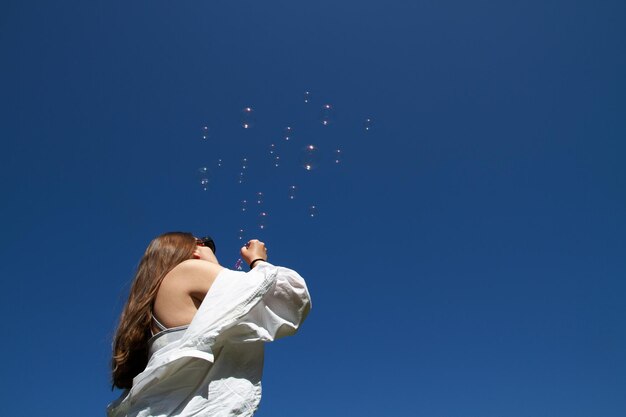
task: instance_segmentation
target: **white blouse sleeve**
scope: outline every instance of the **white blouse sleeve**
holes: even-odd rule
[[[304,279],[296,272],[290,269],[282,267],[277,267],[265,262],[260,262],[252,272],[274,275],[275,277],[265,293],[250,309],[247,313],[241,316],[234,325],[222,334],[222,338],[227,339],[232,342],[272,341],[279,338],[295,334],[301,324],[309,313],[311,306],[310,296]]]
[[[224,341],[239,342],[270,341],[295,333],[308,314],[311,307],[311,299],[304,279],[296,272],[288,268],[278,267],[266,262],[260,262],[254,269],[247,273],[229,270],[224,270],[219,274],[205,298],[183,338],[182,344],[200,350],[210,349],[216,342]]]

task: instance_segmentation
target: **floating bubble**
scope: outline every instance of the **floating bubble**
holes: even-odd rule
[[[290,187],[289,185],[289,198],[290,200],[294,200],[296,197],[297,188],[295,185],[291,185]]]
[[[341,149],[335,149],[337,150],[333,151],[333,159],[335,164],[337,164],[341,163],[342,157],[342,153]]]
[[[198,170],[199,175],[204,177],[209,175],[209,171],[207,167],[200,167]]]
[[[274,158],[274,165],[275,167],[279,167],[280,165],[280,156],[276,155]]]
[[[202,138],[203,140],[207,140],[209,136],[209,130],[208,126],[203,126],[202,129]]]
[[[311,93],[309,91],[305,91],[304,96],[304,101],[305,103],[309,103],[311,97]]]
[[[245,232],[244,229],[239,229],[238,232],[238,240],[243,240],[245,236]]]
[[[310,205],[308,209],[308,216],[312,218],[317,217],[318,213],[318,209],[316,205]]]
[[[309,143],[304,149],[302,156],[302,166],[306,171],[310,171],[317,167],[319,160],[319,156],[317,147]]]
[[[200,181],[201,186],[204,191],[207,191],[208,188],[209,180],[208,178],[201,178]]]
[[[258,224],[259,228],[263,230],[264,229],[267,227],[267,213],[265,212],[260,212],[259,216],[259,220]]]
[[[372,125],[372,120],[370,118],[366,118],[364,122],[364,129],[365,131],[369,131],[371,129]]]
[[[241,210],[242,212],[246,212],[247,210],[248,201],[244,199],[244,200],[241,201]]]
[[[287,141],[291,140],[293,133],[293,129],[289,126],[284,129],[284,133],[283,136],[286,141]]]
[[[241,171],[238,176],[238,183],[241,184],[245,182],[245,171]]]
[[[218,158],[217,161],[217,167],[220,168],[222,167],[222,162],[223,164],[222,158]]]
[[[322,125],[326,126],[330,124],[332,120],[332,107],[330,104],[326,104],[322,107],[321,114],[321,121]]]
[[[274,155],[276,151],[276,146],[273,142],[271,145],[270,143],[270,149],[269,151],[270,155]]]
[[[254,126],[254,112],[252,108],[250,107],[245,107],[242,112],[242,126],[244,129],[248,129]]]
[[[257,192],[256,195],[256,201],[258,205],[263,204],[264,198],[264,194],[261,192]]]
[[[248,164],[248,160],[245,156],[243,159],[242,157],[241,166],[242,170],[248,169],[247,168]]]

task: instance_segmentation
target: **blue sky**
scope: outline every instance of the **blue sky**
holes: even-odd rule
[[[380,1],[255,2],[251,1],[66,1],[4,1],[0,15],[2,147],[0,169],[3,187],[0,303],[4,326],[3,415],[103,416],[105,405],[119,394],[109,390],[108,366],[111,338],[133,271],[149,240],[164,231],[185,230],[216,237],[219,258],[229,268],[237,258],[239,227],[267,242],[272,262],[297,269],[308,281],[315,306],[299,335],[268,346],[260,416],[554,417],[623,416],[626,412],[626,309],[623,300],[626,289],[626,117],[626,7],[619,1],[532,1],[528,2]],[[300,150],[310,142],[319,147],[320,159],[313,173],[299,168]],[[238,205],[259,190],[267,194],[263,205],[242,214]],[[256,125],[246,131],[240,127],[242,108],[252,106]],[[196,170],[205,165],[213,172],[207,191],[201,191]],[[333,106],[333,123],[323,128],[318,112],[326,102]],[[244,155],[251,160],[245,184],[237,184],[238,164]],[[275,141],[284,163],[271,168],[268,149]],[[283,127],[294,126],[294,138],[288,145],[280,138]],[[259,210],[268,212],[267,229],[255,228]],[[288,201],[286,186],[298,185],[297,199]],[[342,163],[332,164],[331,153],[341,147]],[[319,206],[316,218],[306,216],[310,203]],[[200,139],[204,124],[212,130],[209,140]],[[363,131],[365,117],[373,118],[372,130]],[[312,92],[310,104],[303,101],[304,90]]]

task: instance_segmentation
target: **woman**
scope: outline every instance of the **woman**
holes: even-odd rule
[[[214,242],[209,238],[198,239],[188,233],[173,232],[161,235],[151,242],[141,260],[131,288],[128,301],[122,313],[114,341],[112,367],[113,385],[125,390],[118,400],[108,406],[108,417],[153,416],[252,416],[260,401],[264,343],[296,332],[310,310],[310,297],[304,280],[294,271],[268,264],[265,243],[253,239],[241,249],[241,254],[252,270],[247,273],[225,269],[217,261]]]

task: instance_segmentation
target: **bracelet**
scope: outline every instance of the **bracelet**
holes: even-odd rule
[[[253,269],[255,263],[259,261],[263,261],[266,262],[266,259],[260,258],[258,258],[254,260],[250,263],[250,269]]]

